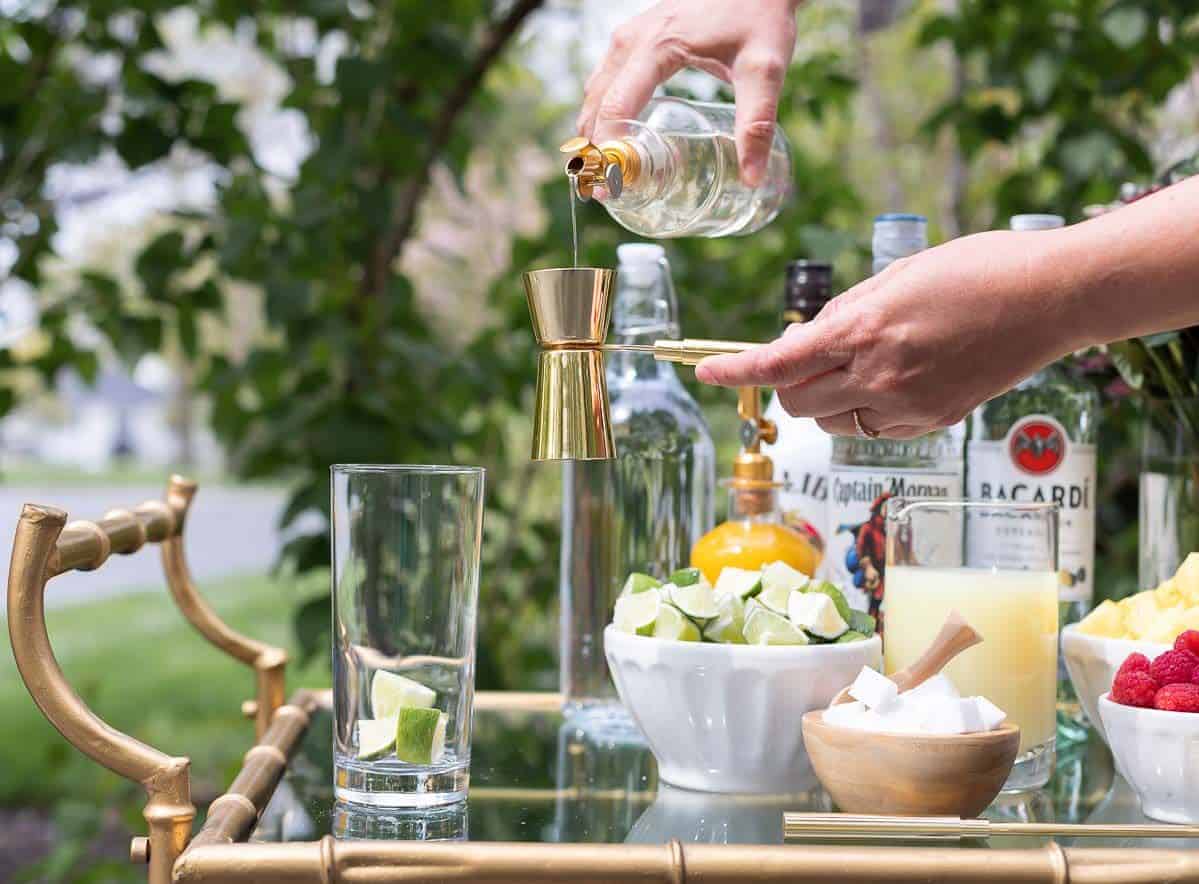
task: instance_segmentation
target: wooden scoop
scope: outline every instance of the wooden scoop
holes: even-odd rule
[[[901,693],[919,685],[938,673],[954,658],[963,651],[983,641],[982,636],[970,626],[959,612],[952,609],[934,640],[922,655],[909,666],[892,674],[889,678],[896,683]],[[850,684],[836,694],[830,706],[853,701],[849,694]]]

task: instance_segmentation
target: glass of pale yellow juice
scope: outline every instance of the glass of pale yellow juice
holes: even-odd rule
[[[1006,787],[1013,790],[1043,787],[1051,775],[1055,758],[1057,659],[1058,640],[1057,507],[1053,505],[892,498],[887,502],[885,591],[882,610],[885,665],[888,674],[908,666],[928,647],[949,612],[956,610],[984,637],[982,643],[962,653],[945,670],[964,696],[981,695],[993,701],[1021,731],[1020,753]]]

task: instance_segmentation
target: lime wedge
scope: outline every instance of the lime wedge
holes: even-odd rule
[[[820,593],[829,597],[833,602],[840,617],[848,624],[852,616],[852,610],[843,593],[835,585],[828,581],[821,580],[809,582],[802,591],[810,593]]]
[[[670,593],[670,602],[683,613],[694,620],[705,622],[715,617],[719,614],[716,598],[711,587],[705,583],[698,583],[683,587],[674,586]]]
[[[823,593],[794,591],[791,595],[788,608],[788,616],[795,626],[801,627],[813,636],[830,640],[837,638],[848,630],[848,623],[841,616],[832,598]]]
[[[363,719],[358,721],[358,751],[357,758],[362,759],[373,759],[378,758],[390,752],[395,744],[397,729],[397,716],[380,719]]]
[[[741,599],[745,599],[754,596],[761,591],[761,571],[744,569],[730,566],[722,569],[715,587],[717,594],[730,593]]]
[[[407,707],[400,710],[397,723],[395,738],[395,749],[397,758],[408,763],[419,764],[430,764],[439,760],[444,753],[445,735],[447,715],[436,709],[412,707]]]
[[[659,609],[656,621],[653,626],[652,635],[657,638],[680,641],[696,642],[700,640],[700,633],[696,625],[674,606],[667,604],[662,604]]]
[[[402,707],[431,707],[436,699],[436,692],[415,680],[384,670],[377,670],[372,677],[371,688],[371,709],[376,719],[394,718]]]
[[[631,634],[651,635],[661,606],[662,597],[659,590],[651,589],[618,598],[615,607],[613,623],[618,630]]]
[[[746,643],[743,633],[745,617],[745,604],[735,595],[727,593],[717,596],[718,615],[704,626],[702,633],[705,641],[740,644]]]
[[[835,640],[835,643],[849,643],[868,640],[869,636],[861,632],[850,629]]]
[[[797,627],[785,618],[765,608],[757,607],[747,617],[744,628],[744,637],[749,644],[766,645],[804,645],[809,643],[807,636]]]
[[[630,573],[622,589],[621,596],[630,595],[643,592],[649,589],[656,589],[662,585],[660,581],[648,574],[637,572]]]
[[[765,566],[762,570],[761,575],[763,591],[774,589],[787,593],[796,589],[801,589],[808,584],[810,577],[782,561],[776,561]]]
[[[753,599],[760,605],[773,612],[782,616],[786,616],[788,612],[788,604],[792,590],[777,585],[765,588]]]
[[[876,630],[876,619],[872,616],[862,611],[851,609],[848,622],[851,630],[866,637],[873,635]]]
[[[677,570],[670,575],[669,582],[680,587],[689,586],[700,582],[704,579],[702,573],[699,568],[690,567]]]

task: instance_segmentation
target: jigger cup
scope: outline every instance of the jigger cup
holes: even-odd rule
[[[542,351],[538,358],[532,449],[532,460],[591,460],[612,458],[615,454],[602,349],[610,319],[613,270],[600,268],[566,268],[526,272],[523,277],[534,333]]]

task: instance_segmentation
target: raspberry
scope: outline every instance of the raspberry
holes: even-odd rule
[[[1118,669],[1117,676],[1130,672],[1140,671],[1148,673],[1150,670],[1150,661],[1143,653],[1135,652],[1128,656]]]
[[[1113,700],[1124,705],[1143,707],[1152,707],[1159,685],[1148,672],[1134,671],[1118,675],[1113,682],[1111,694]]]
[[[1199,713],[1199,684],[1182,684],[1176,683],[1163,686],[1157,692],[1154,698],[1153,705],[1156,709],[1168,711]]]
[[[1149,671],[1153,678],[1161,685],[1180,683],[1190,683],[1196,669],[1199,665],[1199,657],[1187,650],[1170,650],[1159,655],[1152,663]]]
[[[1183,632],[1177,637],[1173,646],[1175,650],[1185,650],[1190,652],[1199,656],[1199,630],[1190,629]]]

